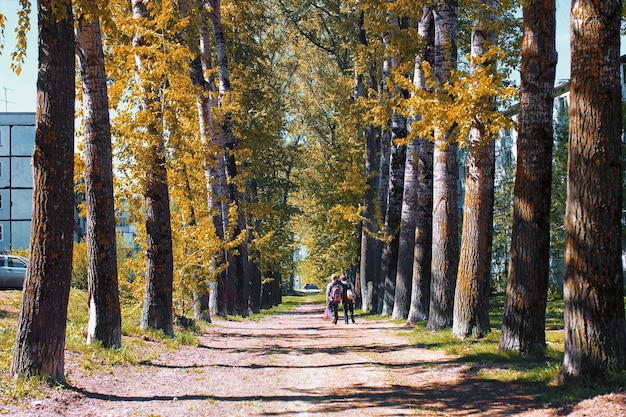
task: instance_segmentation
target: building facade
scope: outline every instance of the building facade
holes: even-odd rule
[[[35,113],[0,113],[0,253],[13,249],[24,249],[29,247],[32,207],[33,181],[31,160],[35,142]]]

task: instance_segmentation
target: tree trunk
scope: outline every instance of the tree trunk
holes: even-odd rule
[[[432,238],[433,180],[433,155],[434,145],[428,138],[418,140],[416,149],[415,176],[415,185],[416,205],[414,209],[415,221],[411,299],[407,322],[408,326],[420,321],[428,320],[430,301]],[[422,56],[416,57],[414,76],[414,85],[418,88],[426,89],[426,83],[421,70],[421,65],[425,60],[432,65],[433,59],[434,34],[433,15],[432,7],[425,7],[422,19],[419,24],[419,34],[426,43]]]
[[[219,106],[225,110],[221,126],[221,133],[223,137],[223,146],[221,150],[225,161],[228,189],[228,201],[236,206],[238,210],[238,221],[234,228],[234,236],[238,236],[240,232],[245,232],[245,218],[244,213],[239,203],[239,193],[235,178],[237,174],[236,158],[235,153],[240,145],[232,133],[232,115],[228,109],[231,91],[230,75],[228,63],[227,45],[221,21],[221,0],[207,0],[212,9],[208,14],[212,24],[215,42],[218,70],[219,86]],[[233,292],[228,294],[229,310],[236,314],[247,315],[248,307],[245,301],[245,291],[244,287],[250,279],[246,276],[248,257],[247,240],[243,238],[243,242],[239,245],[237,254],[231,253],[227,254],[228,268],[228,286]]]
[[[208,21],[208,16],[200,0],[198,5],[201,18],[199,22],[199,56],[191,64],[191,74],[192,82],[196,90],[196,100],[199,117],[199,126],[201,143],[205,150],[205,157],[203,164],[207,190],[207,204],[217,238],[224,244],[227,229],[228,209],[228,204],[225,163],[221,153],[223,138],[215,129],[212,108],[218,105],[211,96],[218,91],[212,72],[211,53],[211,45]],[[213,292],[212,296],[216,303],[218,316],[226,317],[228,306],[227,299],[228,295],[227,274],[226,269],[216,273],[215,279],[219,290]],[[218,270],[226,261],[226,257],[222,248],[213,263],[213,271]],[[204,74],[209,74],[207,79]]]
[[[416,184],[417,178],[417,170],[419,139],[413,139],[406,148],[403,193],[399,226],[396,275],[394,300],[393,305],[392,320],[407,319],[410,306],[412,283],[413,261],[415,237],[417,202]]]
[[[621,2],[617,0],[573,0],[571,12],[571,46],[570,125],[568,171],[568,191],[566,211],[566,254],[564,284],[564,307],[565,337],[564,358],[560,377],[564,379],[588,379],[601,382],[610,371],[623,371],[626,364],[626,327],[624,315],[624,295],[621,259],[621,211],[622,207],[621,148],[620,31]]]
[[[433,169],[433,206],[432,247],[431,290],[428,329],[439,329],[451,327],[453,318],[453,306],[459,254],[458,221],[458,174],[457,145],[452,138],[452,131],[436,133]],[[437,5],[434,9],[435,38],[433,71],[440,88],[449,79],[451,70],[456,68],[457,56],[457,0],[445,0]]]
[[[490,332],[489,313],[489,298],[493,225],[495,158],[495,142],[493,137],[481,122],[478,114],[475,123],[470,132],[468,144],[461,250],[455,295],[453,334],[458,338],[463,339],[470,336],[479,338]],[[487,52],[489,47],[496,44],[496,34],[494,28],[499,0],[482,0],[481,5],[485,6],[483,13],[474,24],[471,42],[471,57],[481,57]],[[494,61],[488,61],[473,66],[472,71],[486,67],[492,75],[496,70]]]
[[[514,209],[508,277],[503,321],[499,344],[500,351],[518,352],[523,355],[540,354],[545,350],[545,316],[549,275],[549,235],[553,130],[554,83],[557,57],[555,46],[555,0],[536,0],[523,7],[523,27],[522,62],[517,147],[517,165],[514,192]]]
[[[364,197],[364,204],[365,208],[363,214],[364,220],[361,225],[361,236],[359,280],[360,298],[362,311],[369,312],[374,310],[372,284],[377,280],[376,276],[380,268],[380,253],[375,250],[380,241],[375,238],[379,231],[376,198],[379,188],[379,178],[380,160],[378,156],[380,148],[380,140],[376,129],[372,123],[368,123],[367,127],[363,133],[366,141],[365,167],[366,183],[366,189]],[[378,86],[375,74],[375,67],[372,63],[367,74],[368,82],[364,82],[362,74],[356,75],[355,98],[367,96],[366,91],[378,91]],[[358,17],[358,41],[360,45],[367,46],[367,34],[364,28],[364,11]]]
[[[150,73],[150,62],[138,53],[136,58],[138,74],[137,78],[143,94],[141,101],[141,112],[153,112],[151,120],[145,128],[149,142],[145,147],[145,153],[148,157],[149,165],[146,169],[144,195],[146,231],[146,280],[141,321],[141,328],[162,330],[166,335],[173,337],[172,306],[173,264],[172,235],[170,219],[169,197],[165,164],[164,140],[158,126],[163,117],[160,107],[154,98],[158,95],[144,77]],[[135,19],[151,19],[144,0],[132,0],[133,15]],[[144,41],[138,33],[132,42],[136,46],[141,46]]]
[[[110,119],[103,51],[99,20],[96,14],[91,19],[81,16],[78,21],[77,38],[77,51],[80,63],[83,92],[83,105],[85,132],[85,176],[87,219],[88,271],[89,321],[87,335],[87,344],[94,339],[106,347],[121,348],[121,315],[118,290],[118,284],[114,203]]]
[[[398,114],[394,114],[391,128],[392,132],[391,139],[391,150],[387,212],[385,218],[385,228],[387,240],[383,244],[382,260],[383,266],[384,292],[382,315],[389,315],[393,312],[396,287],[396,277],[398,258],[398,243],[402,206],[406,152],[406,146],[396,144],[397,139],[406,137],[406,118]]]
[[[250,301],[249,303],[251,312],[255,314],[260,312],[261,308],[261,304],[262,276],[260,270],[255,262],[251,262],[251,278]]]
[[[146,254],[146,286],[144,297],[141,324],[142,329],[151,328],[161,330],[167,335],[173,337],[172,310],[173,261],[172,244],[172,234],[170,220],[169,198],[165,165],[164,148],[151,145],[148,150],[154,163],[149,169],[144,197],[145,201],[147,245]]]
[[[52,7],[51,1],[39,0],[38,5],[39,47],[39,69],[37,83],[37,119],[35,146],[33,157],[33,206],[30,247],[31,251],[24,286],[22,303],[11,367],[11,375],[27,376],[43,375],[55,383],[64,383],[64,355],[67,309],[70,287],[73,243],[74,195],[73,191],[74,115],[74,89],[75,61],[73,17],[69,2]],[[64,13],[57,16],[55,10]]]
[[[385,129],[381,132],[380,141],[380,159],[379,186],[377,194],[377,207],[380,209],[377,217],[382,218],[387,210],[387,204],[389,189],[390,156],[391,152],[391,134],[389,130]],[[383,265],[382,261],[383,253],[383,242],[377,239],[372,242],[372,256],[379,261],[375,264],[377,268],[373,276],[373,279],[367,283],[368,287],[367,290],[372,296],[372,302],[371,313],[381,313],[384,295],[383,278]]]

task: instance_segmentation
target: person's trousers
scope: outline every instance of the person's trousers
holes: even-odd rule
[[[335,323],[337,322],[338,318],[338,304],[330,303],[329,302],[328,310],[329,308],[329,313],[333,315]]]
[[[354,319],[354,303],[352,302],[347,302],[343,304],[345,325],[346,324],[348,324],[348,313],[350,313],[350,317],[353,321]]]

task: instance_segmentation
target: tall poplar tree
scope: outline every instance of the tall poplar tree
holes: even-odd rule
[[[551,188],[551,167],[552,159],[554,84],[557,56],[555,46],[555,0],[539,0],[523,4],[523,36],[520,99],[520,111],[518,123],[517,154],[517,166],[515,180],[513,221],[508,278],[504,314],[499,349],[503,351],[514,351],[523,355],[542,352],[545,348],[545,315],[549,274],[549,235]]]
[[[380,161],[378,154],[380,147],[380,135],[372,121],[368,121],[367,126],[363,133],[365,137],[365,174],[367,183],[364,195],[364,210],[363,215],[364,219],[361,226],[361,231],[359,284],[362,310],[368,312],[372,310],[372,301],[374,290],[374,284],[377,280],[376,275],[380,267],[380,258],[376,249],[382,243],[374,236],[378,233],[379,225],[377,220],[376,197],[380,182],[379,177]],[[378,86],[374,65],[370,63],[365,74],[357,74],[356,81],[355,95],[357,100],[361,97],[368,97],[367,91],[377,92]],[[368,46],[367,32],[364,27],[364,20],[365,14],[361,10],[358,21],[358,44],[362,46]]]
[[[38,6],[39,48],[39,66],[37,84],[37,106],[35,147],[33,157],[33,206],[30,247],[31,251],[24,286],[15,346],[11,367],[11,374],[26,376],[43,375],[53,382],[64,383],[64,358],[66,323],[71,276],[73,237],[74,186],[73,180],[75,73],[75,44],[72,9],[69,1],[39,0]]]
[[[433,174],[433,210],[432,275],[429,317],[427,325],[427,329],[440,329],[452,326],[454,298],[459,251],[458,212],[458,174],[457,144],[454,137],[453,127],[445,131],[435,131],[435,140]],[[434,16],[435,35],[433,72],[440,90],[449,79],[451,70],[455,69],[457,64],[457,18],[458,0],[444,0],[436,5],[433,12]]]
[[[82,87],[83,112],[85,129],[85,177],[87,220],[89,319],[87,335],[87,343],[95,339],[107,347],[121,347],[121,315],[119,302],[115,227],[116,223],[113,196],[113,182],[111,136],[105,66],[98,12],[99,8],[96,1],[86,2],[82,14],[78,17],[77,36],[77,53],[80,64]]]
[[[215,127],[213,111],[217,106],[215,97],[218,91],[212,69],[212,52],[208,13],[202,1],[198,1],[198,26],[197,45],[193,44],[192,51],[196,52],[196,56],[190,64],[191,81],[196,90],[196,101],[199,124],[199,136],[203,151],[203,166],[206,184],[208,209],[214,226],[216,236],[224,243],[227,231],[228,204],[225,163],[221,149],[222,136]],[[228,309],[228,284],[227,271],[220,266],[225,263],[226,257],[225,252],[222,248],[212,262],[211,271],[217,274],[215,289],[210,295],[213,299],[213,303],[209,303],[209,294],[198,293],[194,305],[197,312],[196,317],[206,316],[202,311],[206,311],[214,303],[220,316],[226,317]]]
[[[419,138],[417,142],[415,169],[415,193],[416,197],[414,243],[410,307],[407,319],[407,324],[412,325],[419,321],[427,321],[430,305],[431,268],[432,246],[433,172],[433,158],[434,144],[431,138]],[[423,14],[418,27],[418,32],[421,37],[422,51],[416,58],[413,85],[420,90],[426,89],[426,81],[421,67],[423,63],[428,62],[431,66],[433,62],[434,31],[432,6],[426,6],[423,10]]]
[[[147,40],[138,29],[133,41],[138,84],[142,94],[140,105],[140,109],[145,125],[143,129],[145,145],[146,176],[144,180],[144,195],[146,234],[146,283],[141,321],[142,330],[150,328],[161,330],[168,336],[173,336],[172,306],[173,264],[172,237],[166,165],[165,167],[165,147],[162,129],[162,95],[164,85],[162,77],[155,79],[147,78],[149,74],[155,75],[151,67],[154,63],[149,62],[148,47],[155,45],[146,44]],[[132,0],[133,17],[138,27],[150,26],[151,18],[147,3],[142,0]]]
[[[570,125],[568,163],[568,189],[566,209],[566,252],[564,286],[564,311],[565,333],[564,357],[560,375],[561,379],[582,379],[603,380],[610,371],[624,371],[626,364],[626,327],[624,313],[624,284],[621,260],[622,251],[621,234],[622,199],[621,142],[620,24],[622,3],[618,0],[573,0],[571,4],[570,38],[571,42]]]
[[[233,134],[232,125],[231,96],[231,85],[228,58],[227,44],[222,24],[221,9],[221,0],[207,0],[207,4],[210,8],[208,16],[212,24],[217,59],[218,89],[218,105],[221,110],[220,126],[218,134],[223,136],[220,150],[225,161],[226,182],[228,191],[228,204],[232,204],[237,210],[236,223],[233,228],[235,237],[246,231],[245,215],[241,207],[238,185],[236,179],[237,173],[236,152],[239,147],[238,141]],[[228,271],[228,309],[229,313],[247,316],[248,312],[247,300],[249,276],[247,239],[243,239],[236,252],[232,251],[227,253]],[[223,217],[223,221],[228,219]]]
[[[454,304],[453,334],[462,339],[469,336],[480,337],[490,332],[489,317],[489,297],[491,262],[494,196],[495,152],[495,138],[488,125],[490,119],[481,114],[476,114],[468,139],[468,144],[461,249]],[[481,11],[473,24],[471,42],[472,70],[475,76],[492,78],[496,70],[495,59],[486,57],[488,50],[496,45],[496,35],[495,26],[498,0],[481,0],[476,7]],[[482,103],[489,108],[494,107],[495,97],[487,93]],[[476,89],[482,88],[481,83],[476,83]]]

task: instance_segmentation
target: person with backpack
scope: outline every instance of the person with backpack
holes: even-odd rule
[[[338,306],[342,301],[343,287],[340,282],[338,274],[331,274],[331,281],[328,285],[326,290],[327,304],[328,312],[334,315],[332,322],[334,324],[336,324],[338,320]]]
[[[344,316],[345,324],[348,324],[348,314],[349,312],[352,323],[355,323],[354,314],[354,304],[356,297],[356,295],[353,283],[343,274],[340,277],[340,281],[343,288],[343,295],[342,293]]]

